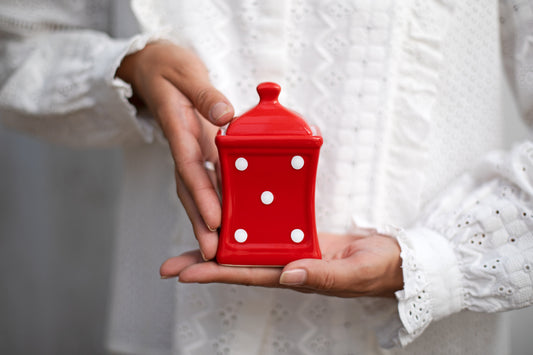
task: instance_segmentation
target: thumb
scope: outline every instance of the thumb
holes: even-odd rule
[[[211,85],[209,81],[204,80],[200,81],[193,81],[186,87],[178,87],[188,98],[201,115],[206,118],[215,125],[222,126],[230,121],[234,115],[234,110],[228,99],[221,93]]]
[[[209,79],[208,71],[202,61],[192,52],[182,48],[178,48],[180,59],[181,68],[168,77],[174,86],[178,88],[191,102],[196,110],[204,117],[217,126],[221,126],[229,122],[233,117],[234,113],[234,109],[229,101],[221,92],[214,88]]]
[[[281,285],[290,286],[295,286],[313,289],[323,291],[347,291],[355,282],[349,278],[349,268],[340,260],[327,261],[318,259],[303,259],[288,264],[284,268],[279,281]]]

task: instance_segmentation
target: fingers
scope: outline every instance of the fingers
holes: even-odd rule
[[[185,188],[195,204],[190,206],[190,208],[194,207],[197,208],[206,226],[212,230],[216,230],[221,225],[221,208],[219,199],[214,186],[208,172],[205,167],[203,158],[191,156],[189,159],[181,158],[175,158],[176,162],[177,185],[183,183],[182,188]],[[180,198],[185,195],[184,191],[180,196]]]
[[[220,265],[212,261],[208,262],[204,262],[199,250],[193,250],[178,256],[167,259],[160,267],[160,275],[164,278],[175,277],[179,277],[180,282],[189,283],[222,283],[271,287],[279,287],[279,279],[281,272],[281,268],[261,268],[233,267]]]
[[[216,156],[216,151],[213,140],[214,130],[210,130],[211,140],[206,137],[206,123],[202,123],[202,118],[198,117],[197,113],[184,96],[176,90],[172,90],[171,84],[167,81],[162,81],[158,87],[159,93],[158,100],[160,100],[157,116],[168,140],[175,164],[178,194],[193,224],[196,233],[203,231],[199,224],[203,224],[212,231],[219,227],[221,220],[221,211],[220,202],[214,186],[209,175],[204,166],[205,159],[210,156]],[[211,253],[205,250],[202,244],[202,249],[206,255]],[[195,217],[199,213],[201,219]]]
[[[203,259],[199,250],[192,250],[181,255],[167,259],[160,267],[160,274],[162,278],[177,277],[182,270],[189,266],[193,264],[202,262]]]
[[[209,177],[213,187],[215,187],[216,190],[221,191],[220,180],[220,165],[218,155],[218,151],[214,143],[214,139],[219,129],[218,127],[214,126],[205,120],[201,120],[202,124],[204,127],[203,131],[204,133],[202,137],[199,142],[205,158],[204,167]],[[220,200],[220,194],[219,197]]]
[[[202,238],[202,228],[197,224],[201,222],[191,217],[197,214],[196,208],[202,218],[204,223],[211,232],[217,229],[221,222],[221,212],[220,201],[213,182],[216,177],[210,172],[206,171],[204,163],[207,158],[216,164],[218,155],[214,143],[214,139],[217,129],[198,115],[197,111],[185,94],[175,89],[176,82],[165,80],[157,86],[157,105],[158,109],[157,114],[158,119],[169,142],[175,164],[177,175],[185,187],[179,194],[183,202],[182,196],[190,195],[194,203],[183,203],[192,222],[195,232],[201,232],[197,236],[200,242]],[[200,245],[207,258],[213,258],[215,254],[205,248],[205,244]],[[191,76],[196,74],[187,74]]]
[[[178,259],[168,261],[161,270],[162,274],[170,274],[179,276],[181,282],[187,282],[208,283],[213,282],[256,286],[289,288],[299,292],[312,293],[341,297],[380,296],[393,297],[395,292],[403,287],[400,252],[397,242],[388,236],[376,235],[372,237],[337,237],[342,243],[326,242],[328,235],[321,235],[321,240],[326,241],[322,246],[328,246],[325,259],[303,259],[292,262],[285,266],[282,270],[278,268],[265,268],[229,267],[219,265],[215,262],[202,262],[198,252],[194,254],[186,254]]]
[[[215,258],[217,243],[217,236],[215,232],[221,222],[221,210],[219,198],[215,188],[217,176],[205,169],[204,163],[207,158],[216,164],[217,153],[214,144],[214,136],[216,129],[211,123],[221,127],[233,118],[234,110],[228,99],[211,85],[206,67],[192,51],[176,46],[169,42],[159,41],[148,45],[142,50],[124,59],[116,75],[132,84],[134,91],[144,102],[154,115],[168,140],[175,163],[178,194],[190,218],[202,251],[207,259]]]
[[[273,287],[280,287],[279,282],[279,278],[282,270],[278,268],[266,268],[256,267],[252,268],[246,267],[238,267],[224,266],[220,265],[215,262],[205,262],[192,265],[180,272],[179,277],[180,282],[189,283],[222,283],[242,285],[252,286]]]
[[[213,223],[216,227],[210,227],[205,220],[207,219],[202,216],[198,207],[189,191],[177,173],[176,174],[176,178],[177,192],[191,222],[195,236],[198,241],[201,252],[204,260],[210,260],[215,258],[218,244],[218,234],[215,228],[219,226]],[[217,199],[213,209],[219,208],[218,209],[220,215],[220,206]],[[219,214],[219,220],[221,218]]]
[[[179,281],[183,283],[220,283],[275,288],[289,288],[299,292],[308,293],[315,293],[332,296],[345,297],[355,297],[363,295],[362,293],[344,289],[339,289],[334,285],[327,286],[321,283],[321,276],[317,275],[313,275],[313,268],[310,266],[311,277],[307,277],[307,270],[302,273],[301,269],[296,269],[284,271],[282,276],[282,270],[278,268],[251,267],[233,267],[220,265],[213,261],[203,262],[200,252],[197,250],[185,253],[179,256],[168,259],[161,265],[160,272],[162,278],[179,277]]]

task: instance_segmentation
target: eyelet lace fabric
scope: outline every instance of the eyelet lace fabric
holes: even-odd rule
[[[473,175],[461,178],[461,182],[439,197],[439,202],[428,206],[423,229],[397,230],[391,234],[395,233],[402,247],[403,268],[406,279],[404,290],[398,292],[400,316],[407,331],[402,337],[406,340],[420,332],[432,321],[466,309],[478,312],[496,312],[533,305],[533,278],[531,274],[531,265],[533,258],[533,219],[531,215],[531,203],[533,188],[528,172],[533,162],[533,146],[529,142],[514,148],[510,158],[502,153],[491,154],[474,171]],[[486,177],[498,175],[502,178],[488,181]]]
[[[530,118],[530,29],[529,3],[501,2],[499,13],[496,1],[324,1],[162,1],[134,0],[131,5],[147,34],[119,42],[91,29],[101,26],[86,19],[64,21],[66,9],[57,1],[37,17],[25,17],[20,2],[0,5],[9,20],[0,20],[2,30],[28,39],[2,41],[7,54],[0,92],[1,120],[10,127],[60,142],[90,145],[137,143],[134,147],[125,144],[125,178],[120,219],[110,333],[111,349],[124,352],[199,354],[406,354],[463,354],[497,354],[505,352],[506,340],[500,316],[486,313],[526,306],[531,303],[531,229],[530,144],[523,144],[511,152],[486,156],[489,150],[502,148],[501,130],[506,121],[499,115],[500,27],[506,69],[519,94],[523,112]],[[405,287],[397,295],[398,300],[347,300],[292,292],[223,285],[178,285],[174,299],[158,293],[162,288],[148,271],[156,268],[170,249],[175,253],[195,247],[195,240],[174,194],[171,157],[154,139],[157,129],[149,118],[139,116],[127,101],[132,88],[113,77],[122,57],[161,37],[194,49],[205,62],[213,82],[241,113],[256,103],[255,85],[264,80],[279,82],[283,88],[280,101],[320,128],[325,140],[321,154],[317,187],[317,219],[319,230],[354,233],[359,227],[393,225],[382,230],[397,237],[402,249]],[[77,1],[80,16],[92,17],[88,2]],[[404,345],[404,349],[381,350],[379,346]],[[25,9],[49,6],[28,1]],[[12,26],[22,19],[35,25]],[[480,156],[488,157],[479,165],[474,164]],[[159,230],[154,240],[145,237]],[[438,193],[451,183],[444,195]]]

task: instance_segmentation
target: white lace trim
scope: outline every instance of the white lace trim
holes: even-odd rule
[[[475,170],[471,176],[464,176],[431,205],[427,207],[428,215],[420,217],[424,226],[404,231],[393,227],[384,228],[381,232],[396,237],[400,245],[403,262],[404,289],[396,293],[399,302],[398,313],[403,325],[398,334],[400,344],[407,345],[424,331],[430,323],[465,309],[480,312],[495,312],[528,306],[533,303],[531,296],[533,288],[533,240],[531,230],[533,223],[531,208],[532,183],[527,171],[532,169],[532,158],[533,146],[528,142],[515,148],[510,157],[498,151],[488,156]]]
[[[431,322],[460,311],[463,307],[464,293],[462,283],[462,275],[459,269],[457,260],[449,242],[443,237],[427,229],[416,229],[406,232],[400,229],[389,227],[386,233],[394,236],[400,244],[404,279],[404,289],[396,293],[398,301],[398,313],[403,325],[398,334],[400,344],[404,346],[410,343],[424,331]]]

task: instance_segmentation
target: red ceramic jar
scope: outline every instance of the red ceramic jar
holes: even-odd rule
[[[323,141],[317,129],[308,125],[302,117],[282,106],[278,101],[280,86],[274,83],[261,83],[257,88],[260,98],[259,105],[232,121],[225,132],[221,130],[216,138],[221,166],[222,182],[222,220],[217,258],[218,263],[226,265],[255,266],[282,266],[296,259],[321,257],[316,231],[314,198],[315,194],[315,182],[319,151]]]

